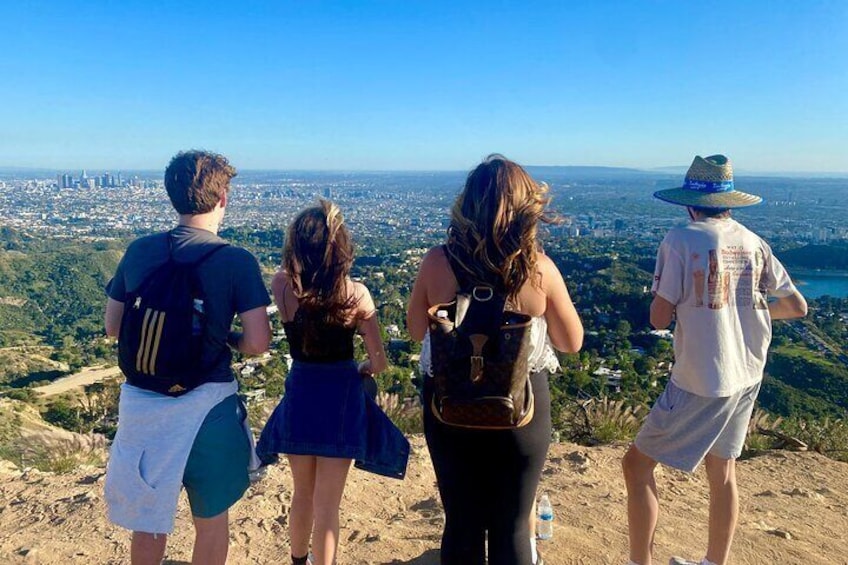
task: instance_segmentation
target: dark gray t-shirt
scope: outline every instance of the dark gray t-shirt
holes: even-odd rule
[[[197,274],[205,297],[204,308],[207,318],[207,338],[202,365],[214,364],[205,380],[213,382],[228,382],[234,378],[230,365],[232,358],[226,339],[235,315],[270,304],[269,294],[262,279],[258,263],[251,253],[244,249],[230,245],[213,254],[197,267]],[[166,262],[169,254],[168,233],[159,233],[137,239],[130,244],[106,290],[109,297],[120,302],[125,302],[127,292],[135,290],[157,268]],[[184,226],[179,226],[171,231],[174,259],[181,262],[193,262],[209,251],[227,242],[211,232],[202,229]]]

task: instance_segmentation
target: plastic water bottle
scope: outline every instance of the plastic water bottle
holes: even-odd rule
[[[453,326],[449,317],[449,311],[442,309],[436,310],[436,316],[439,321],[444,324],[452,330]]]
[[[553,532],[553,519],[554,519],[552,506],[549,498],[547,494],[543,494],[538,503],[537,508],[538,515],[537,526],[537,535],[540,540],[548,540],[552,538]]]
[[[204,300],[197,298],[193,299],[192,326],[192,335],[197,336],[201,335],[203,318],[205,316],[204,307]]]

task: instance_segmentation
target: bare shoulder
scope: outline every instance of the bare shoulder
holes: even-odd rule
[[[377,310],[368,288],[363,283],[356,281],[350,281],[349,284],[350,294],[353,298],[355,305],[354,307],[359,316],[369,317]]]
[[[369,290],[362,282],[356,281],[350,281],[350,291],[353,297],[358,301],[365,299],[370,299],[371,295]]]
[[[281,292],[287,286],[291,286],[291,278],[287,271],[283,270],[278,270],[275,274],[272,280],[272,291],[277,292]]]
[[[437,246],[430,249],[424,256],[419,267],[418,278],[423,281],[437,283],[444,282],[446,278],[450,279],[453,272],[449,261],[443,246]]]
[[[553,269],[558,271],[555,264],[551,258],[546,254],[540,251],[537,255],[537,267],[540,271],[544,269],[550,270]]]
[[[552,283],[556,283],[562,280],[562,275],[554,262],[547,254],[539,253],[537,257],[536,269],[540,278],[540,282],[542,290],[550,289]]]
[[[449,263],[443,246],[439,245],[429,249],[422,259],[421,270],[428,269],[437,269],[443,267],[449,267]]]

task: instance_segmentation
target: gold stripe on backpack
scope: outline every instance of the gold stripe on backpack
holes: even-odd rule
[[[142,368],[142,362],[145,351],[145,343],[147,338],[148,322],[153,311],[149,308],[147,308],[142,323],[142,330],[137,353],[136,364],[136,371],[140,372],[145,372]]]
[[[141,373],[153,375],[164,323],[165,316],[164,312],[147,309],[142,324],[142,332],[140,340],[140,345],[136,361],[136,370]]]
[[[166,313],[163,311],[159,313],[158,322],[156,325],[155,335],[153,343],[153,348],[149,364],[148,373],[152,375],[155,374],[155,369],[156,361],[164,324]]]
[[[161,312],[153,310],[149,325],[146,332],[146,339],[144,343],[144,355],[142,359],[142,372],[149,374],[152,374],[148,368],[152,350],[152,345],[154,337],[156,324]]]

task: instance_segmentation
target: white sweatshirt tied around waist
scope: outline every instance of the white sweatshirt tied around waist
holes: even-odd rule
[[[118,430],[111,449],[105,481],[105,497],[110,521],[129,530],[151,533],[169,533],[173,530],[177,505],[186,463],[197,433],[210,410],[223,400],[237,392],[237,383],[233,381],[225,383],[206,383],[180,397],[169,397],[126,384],[121,387]]]

